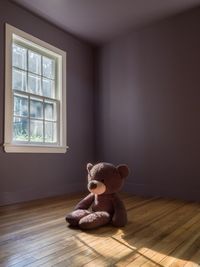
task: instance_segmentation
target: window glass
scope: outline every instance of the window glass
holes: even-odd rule
[[[28,53],[28,71],[36,74],[41,75],[41,55],[40,55],[29,50]]]
[[[56,130],[57,128],[56,123],[50,122],[45,122],[45,142],[47,142],[51,143],[56,142],[57,136],[56,138],[57,133]]]
[[[13,66],[21,69],[26,70],[27,66],[27,49],[18,45],[14,44],[13,45],[13,49],[12,58]]]
[[[55,92],[54,81],[53,81],[49,79],[43,78],[42,85],[42,95],[47,97],[54,98],[55,98]]]
[[[42,121],[34,120],[31,119],[30,122],[30,141],[35,142],[43,142],[43,123]]]
[[[14,97],[14,116],[26,116],[27,118],[28,114],[28,97],[26,96],[21,95],[17,94],[15,94]]]
[[[43,102],[39,100],[33,99],[31,97],[30,104],[30,117],[32,118],[43,119]]]
[[[53,60],[44,56],[43,59],[43,76],[48,78],[53,79],[55,78],[55,60]]]
[[[13,69],[12,82],[12,88],[18,90],[22,91],[26,91],[27,83],[26,72],[16,69]]]
[[[13,139],[16,141],[28,141],[29,137],[29,133],[28,135],[29,129],[29,120],[26,118],[24,118],[14,117],[13,126]]]
[[[55,100],[55,60],[39,54],[27,48],[13,44],[12,77],[12,87],[14,91],[13,116],[13,140],[34,143],[38,142],[41,143],[57,143],[57,129],[58,125],[57,121],[57,105]],[[25,67],[28,66],[28,69]]]

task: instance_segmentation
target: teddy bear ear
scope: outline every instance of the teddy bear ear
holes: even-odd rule
[[[88,163],[87,165],[87,169],[88,173],[89,173],[93,166],[91,163]]]
[[[119,172],[121,177],[124,178],[128,176],[129,174],[129,170],[128,166],[124,164],[121,164],[116,167],[118,171]]]

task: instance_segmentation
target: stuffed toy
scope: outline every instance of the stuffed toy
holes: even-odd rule
[[[124,182],[124,178],[129,175],[129,170],[127,165],[119,165],[115,167],[114,165],[107,163],[99,163],[95,165],[89,163],[87,164],[88,178],[88,190],[91,192],[77,204],[72,212],[66,216],[66,220],[70,226],[77,226],[83,230],[92,229],[105,225],[109,223],[116,227],[122,227],[126,225],[127,221],[127,215],[126,210],[123,203],[117,195],[116,193],[120,190]]]

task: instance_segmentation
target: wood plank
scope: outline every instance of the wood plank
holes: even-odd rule
[[[159,219],[148,224],[146,228],[142,228],[141,230],[137,231],[126,239],[126,241],[125,241],[121,238],[117,237],[120,242],[126,242],[127,245],[134,244],[134,246],[137,252],[140,248],[143,248],[143,252],[144,251],[148,249],[144,247],[150,247],[154,245],[161,240],[167,235],[167,233],[172,231],[178,227],[182,222],[177,221],[174,224],[174,220],[178,213],[183,213],[187,212],[188,217],[185,218],[185,221],[189,220],[187,219],[192,215],[192,211],[194,215],[197,208],[193,208],[189,213],[189,209],[191,209],[190,205],[186,205],[182,206],[178,206],[173,209],[171,209],[171,214],[168,214],[167,218],[164,216]],[[121,266],[123,265],[123,261],[128,262],[130,262],[138,258],[138,253],[137,256],[133,254],[133,259],[122,259],[117,265],[117,266]],[[141,256],[143,257],[142,253]]]
[[[191,256],[191,257],[184,266],[185,267],[199,267],[200,265],[200,247],[197,252]]]
[[[199,225],[199,221],[200,215],[197,213],[192,219],[185,222],[185,224],[179,226],[171,229],[168,235],[162,239],[157,241],[155,245],[151,244],[151,248],[145,248],[139,249],[139,252],[143,255],[137,259],[134,263],[134,265],[142,266],[144,267],[149,266],[149,262],[151,262],[151,266],[161,265],[162,266],[167,266],[167,262],[163,264],[162,259],[166,258],[168,254],[169,254],[178,246],[185,240],[189,238],[191,233],[187,230],[191,227],[195,232],[198,229]],[[180,240],[179,236],[183,236]],[[144,257],[145,255],[146,259]]]

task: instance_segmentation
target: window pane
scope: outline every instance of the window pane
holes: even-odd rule
[[[28,51],[28,69],[29,71],[34,73],[37,74],[41,75],[41,55],[38,54],[31,51]]]
[[[32,120],[30,122],[30,141],[33,142],[43,142],[43,123],[42,121]]]
[[[56,111],[56,104],[55,102],[47,101],[49,102],[45,101],[45,120],[49,120],[54,121],[56,120],[56,114],[57,116]]]
[[[47,79],[43,78],[42,83],[42,88],[43,96],[49,97],[51,98],[55,98],[55,92],[54,81]]]
[[[49,59],[51,58],[43,57],[43,76],[47,77],[48,78],[54,79],[55,77],[55,60]]]
[[[18,118],[14,117],[13,126],[13,140],[18,141],[28,141],[28,119],[26,118]]]
[[[12,77],[12,88],[16,90],[26,91],[26,73],[23,71],[18,70],[14,69],[13,68]]]
[[[28,77],[28,89],[30,93],[41,95],[41,78],[35,75],[31,74],[29,74]]]
[[[13,44],[13,52],[12,61],[12,65],[18,68],[23,69],[25,70],[27,65],[27,59],[26,55],[27,51],[26,49],[15,44]]]
[[[20,95],[14,95],[14,115],[23,116],[28,116],[28,97]]]
[[[49,143],[53,143],[57,142],[57,124],[55,123],[49,122],[45,122],[45,142]]]
[[[43,119],[43,102],[39,100],[31,99],[30,102],[30,117],[39,119]]]

